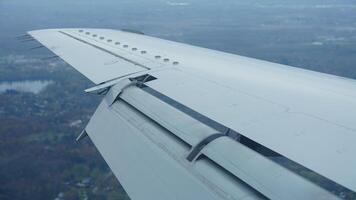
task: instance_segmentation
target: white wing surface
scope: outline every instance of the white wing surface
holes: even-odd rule
[[[99,29],[52,29],[28,32],[29,34],[91,80],[96,86],[86,91],[102,93],[106,92],[103,100],[85,130],[128,193],[133,200],[154,199],[351,199],[356,198],[356,155],[356,82],[352,80],[207,49],[169,41],[130,32]]]

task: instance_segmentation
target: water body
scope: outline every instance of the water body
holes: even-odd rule
[[[37,94],[42,91],[45,87],[54,82],[50,80],[33,80],[35,81],[29,80],[25,80],[27,81],[22,81],[4,82],[0,82],[0,93],[2,93],[8,90],[15,90],[21,92],[31,92],[35,94]]]

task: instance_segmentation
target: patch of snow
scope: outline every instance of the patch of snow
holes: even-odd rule
[[[323,43],[321,42],[313,42],[312,45],[319,46],[323,45]]]
[[[167,2],[168,5],[173,6],[187,6],[191,4],[187,2],[186,2]]]

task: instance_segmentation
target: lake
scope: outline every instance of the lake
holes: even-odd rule
[[[6,91],[7,90],[14,90],[22,92],[33,92],[31,93],[37,94],[42,91],[45,87],[54,82],[50,80],[24,80],[26,81],[22,81],[4,82],[0,82],[0,93],[2,93]]]

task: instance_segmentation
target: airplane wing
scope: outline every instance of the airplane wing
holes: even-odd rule
[[[104,95],[103,99],[84,131],[91,139],[129,195],[134,200],[159,199],[230,199],[356,199],[356,80],[343,78],[221,52],[156,38],[141,34],[114,30],[82,28],[84,29],[54,29],[31,31],[29,34],[92,81],[96,86],[85,91]]]

